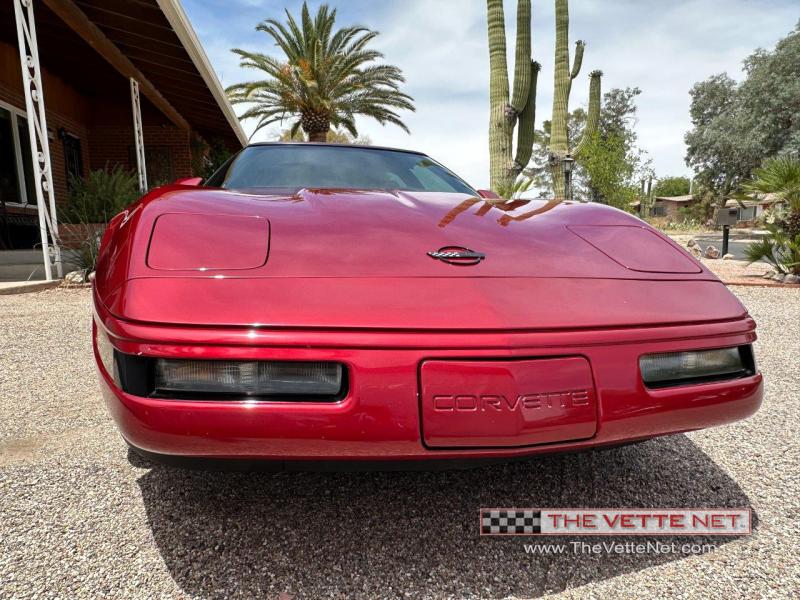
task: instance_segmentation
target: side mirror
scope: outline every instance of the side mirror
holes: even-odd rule
[[[200,185],[203,180],[201,177],[191,177],[187,178],[179,178],[174,181],[173,184],[174,185],[192,186],[195,187]]]
[[[481,190],[477,190],[480,197],[484,199],[491,200],[497,200],[502,198],[498,194],[493,191],[489,190],[479,189]]]

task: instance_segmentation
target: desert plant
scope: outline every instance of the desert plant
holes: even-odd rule
[[[101,169],[89,172],[87,177],[72,177],[70,183],[70,192],[67,205],[59,211],[59,221],[72,224],[105,223],[140,197],[137,174],[125,170],[117,164],[113,169]]]
[[[323,3],[313,19],[304,1],[299,25],[287,9],[285,24],[275,19],[267,19],[255,28],[269,35],[285,55],[285,62],[260,53],[233,49],[241,58],[240,66],[258,70],[268,78],[232,85],[226,90],[232,102],[252,105],[239,118],[257,120],[254,132],[292,116],[298,118],[291,126],[292,135],[302,128],[311,142],[325,142],[331,126],[343,128],[357,138],[355,115],[369,116],[382,124],[391,123],[409,131],[395,109],[414,111],[413,98],[400,91],[400,85],[405,81],[398,66],[373,63],[384,55],[366,47],[379,34],[362,26],[347,27],[334,31],[336,12]]]
[[[748,261],[752,263],[759,261],[763,261],[773,266],[778,273],[800,275],[800,234],[791,237],[779,227],[772,225],[766,225],[770,233],[761,239],[748,245],[745,251]]]
[[[79,270],[89,273],[95,270],[102,237],[102,230],[84,229],[81,239],[73,240],[72,244],[68,247],[62,248],[62,257],[65,258],[67,263],[74,266]]]
[[[509,184],[508,185],[504,182],[493,190],[502,198],[508,200],[514,200],[519,199],[521,195],[529,190],[533,183],[532,179],[520,176]]]
[[[761,226],[766,226],[767,224],[780,226],[788,220],[789,212],[785,204],[774,204],[763,212],[758,218],[758,221]]]
[[[742,184],[742,192],[756,197],[760,194],[775,194],[779,200],[786,203],[787,214],[783,220],[777,224],[783,228],[789,239],[793,239],[800,234],[800,159],[789,157],[780,157],[766,161],[762,167],[755,170],[753,179]]]
[[[531,39],[531,0],[519,0],[517,7],[517,24],[513,91],[510,92],[506,55],[505,20],[502,0],[487,0],[488,31],[490,68],[490,119],[489,138],[490,160],[490,186],[496,191],[510,189],[518,176],[530,160],[533,148],[535,125],[535,102],[537,80],[540,64],[532,60]],[[514,128],[517,132],[516,153],[512,157]]]
[[[602,71],[597,70],[590,73],[590,88],[589,103],[584,131],[580,141],[570,150],[568,134],[569,99],[573,80],[580,74],[585,47],[584,41],[577,41],[573,65],[570,70],[569,41],[569,17],[568,0],[555,0],[556,34],[554,88],[549,157],[549,165],[551,172],[555,198],[559,200],[564,199],[565,190],[564,161],[567,156],[579,157],[597,130],[600,116]]]

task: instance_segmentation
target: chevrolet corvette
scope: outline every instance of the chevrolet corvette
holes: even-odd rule
[[[249,460],[278,466],[389,462],[424,467],[440,462],[503,460],[545,453],[604,447],[729,423],[753,414],[761,404],[763,383],[754,358],[755,323],[740,302],[708,269],[664,235],[630,214],[601,204],[536,200],[502,200],[492,192],[474,189],[429,156],[410,151],[342,144],[254,144],[240,151],[207,180],[189,179],[154,189],[110,222],[102,238],[94,286],[93,348],[104,399],[125,440],[136,451],[161,459]]]

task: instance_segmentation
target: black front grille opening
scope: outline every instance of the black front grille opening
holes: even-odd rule
[[[346,365],[341,364],[341,382],[338,391],[333,394],[312,394],[308,393],[288,394],[265,394],[189,391],[185,391],[158,389],[156,385],[156,358],[131,355],[114,350],[114,378],[118,386],[125,392],[135,396],[158,399],[210,401],[254,401],[287,402],[338,402],[345,398],[349,389],[349,373]]]
[[[737,348],[741,362],[743,368],[733,371],[700,377],[692,376],[681,377],[660,381],[643,382],[648,389],[659,389],[691,385],[740,379],[746,377],[752,376],[757,372],[755,358],[752,345],[742,345]]]

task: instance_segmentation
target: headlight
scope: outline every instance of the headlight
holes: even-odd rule
[[[651,354],[640,357],[639,362],[642,377],[646,385],[651,388],[664,387],[739,377],[755,372],[751,346],[684,352]]]
[[[238,397],[243,396],[337,396],[342,389],[343,369],[342,364],[326,362],[192,360],[157,359],[155,363],[155,392],[159,395],[213,394]]]

